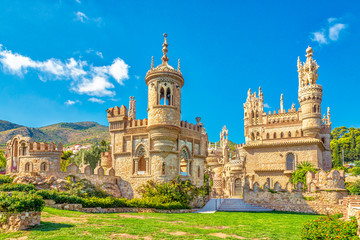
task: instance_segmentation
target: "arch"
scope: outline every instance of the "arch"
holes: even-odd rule
[[[180,175],[185,176],[189,175],[188,174],[189,169],[187,168],[189,167],[188,165],[190,157],[190,153],[189,149],[185,146],[181,149],[180,158],[180,164],[179,162],[180,168]]]
[[[159,105],[165,105],[166,101],[165,100],[165,91],[163,87],[162,86],[159,92]]]
[[[316,113],[317,112],[317,108],[315,104],[313,107],[313,112]]]
[[[172,105],[172,96],[170,88],[167,88],[166,93],[166,105]]]
[[[256,140],[260,140],[260,133],[258,131],[256,134]]]
[[[299,132],[300,131],[296,130],[295,135],[295,137],[299,137]]]
[[[292,153],[288,153],[286,156],[286,170],[295,170],[295,155]]]
[[[288,135],[288,137],[291,138],[291,132],[289,130]]]
[[[267,133],[266,136],[267,139],[271,138],[270,137],[269,133]]]
[[[146,161],[144,155],[143,155],[139,158],[138,163],[138,174],[144,174],[146,170]]]
[[[255,182],[253,185],[253,191],[256,193],[260,191],[260,188],[259,183]]]
[[[46,162],[42,162],[40,166],[40,171],[43,171],[41,172],[47,171],[47,163]]]
[[[242,182],[241,178],[237,178],[234,183],[234,196],[241,196],[242,194]]]
[[[284,137],[284,133],[282,132],[281,131],[280,137],[283,138]]]
[[[141,156],[145,156],[146,154],[146,152],[144,144],[140,143],[136,148],[135,152],[135,156],[140,158]]]
[[[259,114],[257,110],[256,112],[256,118],[260,117],[259,116]]]
[[[273,137],[275,140],[277,136],[276,137],[276,132],[274,132]]]
[[[251,134],[251,140],[255,141],[253,140],[255,140],[255,135],[253,131]]]
[[[26,172],[32,172],[32,164],[29,162],[28,161],[25,165],[24,170]]]
[[[251,114],[252,118],[256,117],[254,115],[254,111],[252,111]]]

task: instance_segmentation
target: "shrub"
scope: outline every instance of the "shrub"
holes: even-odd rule
[[[298,182],[302,182],[304,185],[305,190],[306,188],[306,175],[308,171],[317,172],[316,170],[310,162],[305,161],[300,163],[296,166],[296,169],[292,174],[290,178],[290,181],[295,187]]]
[[[0,184],[8,183],[12,183],[14,178],[9,175],[0,175]]]
[[[104,198],[110,196],[106,191],[100,189],[92,184],[89,180],[85,179],[79,179],[74,177],[76,176],[69,176],[66,178],[67,182],[65,188],[70,195],[73,195],[81,197],[97,197]]]
[[[29,211],[36,211],[40,212],[43,208],[45,203],[43,199],[39,196],[37,194],[31,193],[18,192],[14,192],[10,195],[6,193],[0,193],[0,212],[6,212],[13,213]]]
[[[28,192],[32,190],[36,190],[35,186],[32,184],[24,184],[20,183],[16,184],[10,183],[0,184],[0,191],[7,192],[11,191]]]
[[[360,175],[360,167],[355,167],[350,170],[348,171],[350,171],[352,176],[355,176]]]
[[[344,239],[342,240],[349,239],[359,239],[357,236],[357,222],[355,218],[352,218],[351,221],[346,221],[339,219],[339,216],[323,216],[318,219],[309,221],[304,224],[301,235],[301,239],[311,240],[314,239]]]
[[[355,182],[350,182],[346,183],[346,188],[352,196],[353,195],[360,195],[360,180],[356,180]]]

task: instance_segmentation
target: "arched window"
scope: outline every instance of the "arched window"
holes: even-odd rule
[[[46,171],[47,166],[45,165],[48,165],[44,162],[43,162],[40,167],[40,171]]]
[[[142,155],[138,161],[138,174],[144,174],[146,170],[146,161],[144,155]]]
[[[260,133],[258,131],[256,135],[256,140],[260,140]]]
[[[286,170],[295,170],[295,157],[293,153],[289,153],[288,155],[287,153],[286,160]]]
[[[322,141],[325,145],[326,141],[324,137],[323,136]]]
[[[288,135],[289,139],[291,136],[291,132],[289,130]]]
[[[161,105],[165,105],[165,91],[163,87],[161,87],[160,91],[159,104]]]
[[[275,140],[277,136],[276,135],[276,131],[273,135],[273,137]]]
[[[172,98],[171,100],[171,93],[170,88],[167,88],[166,95],[166,105],[172,105],[171,102]]]
[[[198,167],[198,178],[200,178],[201,174],[201,170],[199,165]]]
[[[270,137],[269,133],[267,133],[266,138],[269,139]]]
[[[317,110],[317,109],[316,105],[314,105],[313,110],[314,114]]]
[[[29,162],[25,164],[25,172],[30,172],[30,166],[31,166]]]
[[[282,131],[281,133],[281,138],[285,137],[284,136],[284,133]]]
[[[162,163],[161,174],[164,175],[166,174],[166,167],[165,162]]]
[[[299,131],[297,129],[295,135],[297,137],[299,137]]]
[[[251,140],[255,140],[255,136],[254,133],[251,133]]]
[[[180,157],[180,175],[185,176],[189,175],[188,174],[188,163],[190,156],[190,155],[186,147],[184,147],[181,152]]]

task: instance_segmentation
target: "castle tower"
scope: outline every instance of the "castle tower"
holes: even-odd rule
[[[309,46],[306,50],[307,54],[306,56],[307,58],[305,63],[301,63],[299,57],[297,62],[299,82],[298,99],[301,107],[302,113],[302,128],[304,136],[313,137],[318,137],[321,127],[321,113],[322,91],[322,86],[317,83],[318,75],[317,70],[319,66],[317,64],[315,60],[313,60],[313,49]]]
[[[263,94],[260,86],[259,89],[259,93],[258,98],[256,92],[252,93],[250,88],[248,91],[248,94],[246,102],[244,104],[244,118],[245,134],[245,138],[246,142],[250,141],[251,140],[259,140],[260,138],[260,133],[257,131],[256,133],[251,131],[250,127],[251,128],[254,126],[261,125],[263,122],[263,115],[264,111],[263,110],[264,106],[263,101],[264,103]]]
[[[167,36],[168,35],[164,34],[163,52],[162,63],[155,68],[152,61],[151,68],[147,73],[145,79],[148,89],[148,128],[151,138],[154,142],[154,150],[175,150],[177,146],[177,136],[180,131],[181,103],[181,89],[184,85],[184,81],[179,65],[177,70],[168,64],[169,59],[167,56],[168,49]]]
[[[129,106],[128,116],[133,119],[136,120],[136,102],[135,97],[131,97],[130,95]]]

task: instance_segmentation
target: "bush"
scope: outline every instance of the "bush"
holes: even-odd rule
[[[10,195],[6,193],[0,193],[0,212],[5,212],[14,213],[32,211],[36,211],[40,212],[43,208],[45,203],[43,199],[39,196],[38,195],[33,193],[14,192]]]
[[[76,176],[68,176],[67,178],[66,176],[67,184],[66,182],[65,188],[70,195],[74,195],[76,196],[85,198],[86,197],[97,197],[104,198],[110,196],[106,191],[100,189],[92,184],[89,180],[85,179],[79,179],[74,177]]]
[[[296,169],[292,174],[290,178],[290,181],[294,187],[295,187],[298,182],[302,182],[304,184],[304,188],[305,190],[307,186],[306,183],[306,175],[308,171],[311,171],[315,173],[317,172],[316,170],[310,162],[305,161],[300,163],[296,166]]]
[[[0,175],[0,184],[8,183],[12,183],[14,178],[9,175]]]
[[[350,171],[352,176],[355,176],[360,175],[360,167],[355,167],[349,170]]]
[[[344,239],[342,240],[349,239],[359,239],[357,236],[357,230],[358,226],[355,218],[352,218],[351,221],[346,221],[339,219],[339,216],[323,216],[318,219],[309,221],[310,222],[305,223],[302,230],[301,239],[311,240],[314,239]]]
[[[346,183],[346,188],[352,196],[353,195],[360,195],[360,180],[356,180],[355,182],[350,182]]]
[[[28,192],[32,190],[36,190],[35,186],[32,184],[24,184],[20,183],[16,184],[10,183],[0,184],[0,191],[6,192],[15,191],[24,192]]]

